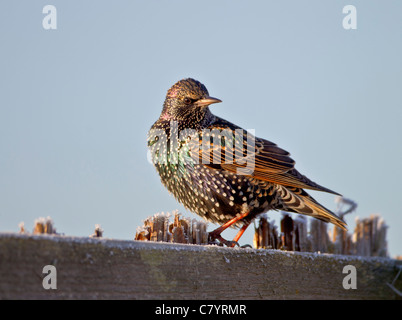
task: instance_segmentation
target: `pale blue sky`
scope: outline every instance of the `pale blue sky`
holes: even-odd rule
[[[313,180],[359,203],[358,211],[346,219],[352,230],[355,217],[367,217],[373,213],[381,214],[389,226],[388,240],[391,255],[402,254],[402,210],[400,206],[402,149],[402,1],[175,1],[19,1],[3,0],[0,5],[0,231],[17,231],[19,222],[24,221],[28,230],[32,228],[34,219],[41,216],[52,216],[58,231],[70,235],[85,236],[91,234],[96,223],[101,224],[107,238],[132,239],[143,219],[157,212],[179,210],[189,217],[197,217],[184,210],[162,186],[155,170],[146,159],[146,132],[159,115],[167,89],[179,79],[193,77],[206,85],[211,95],[222,99],[223,103],[210,107],[214,113],[246,128],[255,129],[256,135],[272,141],[291,153],[299,170]],[[343,5],[354,4],[357,9],[357,30],[346,30],[342,28]],[[57,8],[57,30],[44,30],[42,8],[51,3]],[[312,192],[313,196],[331,209],[336,209],[333,196]],[[241,241],[250,243],[254,232],[250,229]],[[280,215],[272,214],[277,223]]]

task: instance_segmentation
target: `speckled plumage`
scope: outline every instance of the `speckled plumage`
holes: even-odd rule
[[[235,125],[212,114],[208,105],[222,101],[210,97],[208,91],[204,85],[193,79],[184,79],[176,83],[168,90],[161,115],[148,132],[148,143],[154,163],[162,182],[178,201],[191,211],[212,222],[226,225],[214,231],[215,238],[223,240],[219,235],[226,227],[244,225],[240,234],[235,240],[237,241],[248,225],[258,214],[271,210],[281,210],[309,215],[345,228],[345,223],[333,213],[316,202],[303,188],[336,193],[313,182],[298,172],[294,167],[295,162],[290,158],[290,154],[270,141],[252,136],[253,142],[252,149],[256,151],[253,156],[254,166],[253,171],[246,175],[237,173],[243,166],[240,160],[247,161],[251,159],[245,150],[250,142],[246,139],[247,132]],[[202,152],[201,141],[211,148],[211,152]],[[235,140],[235,129],[243,133],[243,139]],[[233,139],[234,149],[224,138],[224,131],[229,139]],[[220,150],[220,161],[213,157],[214,151]],[[236,158],[235,149],[240,147],[241,158]],[[225,160],[226,153],[231,156],[232,162]]]

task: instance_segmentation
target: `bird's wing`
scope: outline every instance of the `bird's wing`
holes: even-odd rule
[[[339,194],[335,192],[319,185],[300,173],[294,168],[295,162],[290,156],[288,152],[280,148],[274,143],[264,139],[253,136],[245,130],[225,121],[224,123],[218,125],[215,123],[209,129],[219,130],[213,134],[213,130],[210,131],[209,147],[210,146],[209,152],[204,151],[200,140],[200,163],[212,168],[219,168],[235,173],[243,172],[242,174],[252,177],[259,180],[267,181],[290,187],[303,188]],[[227,137],[231,137],[233,143],[228,143]],[[222,131],[222,134],[216,138],[217,133]],[[220,158],[216,156],[220,151]],[[205,143],[205,137],[203,136],[204,145]],[[242,131],[242,138],[240,133]],[[247,171],[248,168],[252,170]]]

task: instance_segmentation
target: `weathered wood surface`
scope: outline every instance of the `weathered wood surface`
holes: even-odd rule
[[[392,282],[397,274],[401,261],[383,258],[346,256],[309,253],[287,252],[276,250],[228,248],[221,247],[136,241],[126,241],[97,238],[82,238],[53,235],[30,235],[7,233],[0,233],[0,299],[7,299],[394,299],[399,297],[387,284]],[[54,265],[57,270],[57,289],[45,290],[42,285],[43,276],[42,271],[45,265]],[[345,265],[354,265],[357,270],[357,289],[344,289],[342,283],[345,276],[342,272]],[[402,288],[402,278],[394,282],[396,288]]]

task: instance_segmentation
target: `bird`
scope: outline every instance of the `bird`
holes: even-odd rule
[[[200,82],[191,78],[185,78],[175,83],[167,92],[160,116],[150,129],[147,136],[147,142],[153,164],[163,184],[168,190],[185,208],[207,220],[220,226],[209,233],[209,242],[232,247],[239,245],[238,241],[252,221],[262,214],[270,210],[290,212],[310,216],[335,225],[346,230],[346,223],[334,213],[316,201],[305,189],[330,193],[336,195],[340,194],[318,184],[301,174],[295,167],[295,161],[291,158],[290,153],[268,140],[257,137],[248,131],[212,113],[209,106],[223,101],[209,95],[207,88]],[[220,234],[229,227],[240,229],[233,240],[228,242]]]

